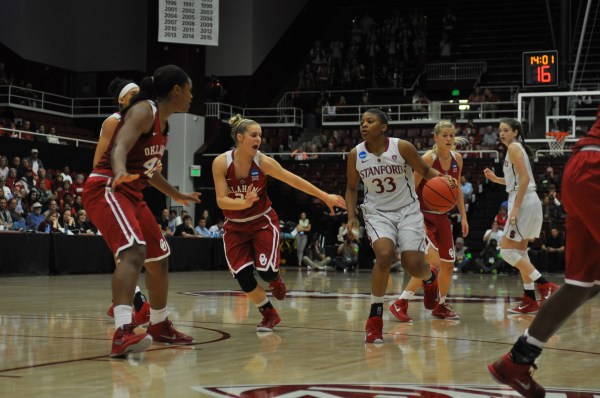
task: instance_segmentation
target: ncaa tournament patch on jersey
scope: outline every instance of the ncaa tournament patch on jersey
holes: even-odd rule
[[[256,181],[259,180],[259,171],[255,169],[254,168],[251,172],[251,179],[252,181]]]
[[[360,151],[358,155],[360,159],[365,159],[367,157],[367,153],[364,151]]]

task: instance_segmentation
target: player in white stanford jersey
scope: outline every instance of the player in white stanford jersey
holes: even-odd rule
[[[459,315],[445,301],[451,284],[455,258],[452,228],[447,214],[433,213],[422,200],[421,193],[425,182],[420,174],[415,173],[415,181],[419,197],[421,210],[423,212],[429,242],[426,259],[429,264],[439,270],[438,280],[439,296],[432,300],[425,299],[425,308],[431,310],[434,317],[445,319],[459,319]],[[448,121],[441,121],[434,126],[434,137],[435,143],[432,149],[423,154],[423,161],[429,166],[450,177],[456,181],[460,180],[463,163],[463,158],[455,149],[456,138],[454,125]],[[408,303],[423,283],[420,279],[412,277],[399,298],[390,305],[389,309],[396,318],[403,322],[409,322],[413,319],[407,315]],[[457,206],[461,216],[461,230],[463,238],[468,235],[469,229],[463,195],[459,193]],[[465,139],[460,137],[459,142],[463,145],[469,142]]]
[[[424,253],[426,246],[426,236],[414,182],[413,169],[428,179],[439,176],[439,172],[426,165],[412,144],[403,140],[387,137],[388,123],[387,115],[379,109],[372,108],[364,113],[361,120],[361,134],[364,141],[350,151],[347,166],[347,182],[346,198],[348,217],[347,229],[351,231],[359,226],[356,210],[358,185],[361,179],[365,188],[364,202],[361,206],[367,232],[376,256],[376,260],[372,272],[371,297],[371,310],[366,326],[366,343],[382,343],[383,314],[383,303],[391,266],[396,258],[396,246],[401,254],[402,267],[411,275],[423,280],[427,291],[437,297],[437,284],[435,275],[424,261]]]
[[[105,119],[102,125],[98,142],[95,151],[93,165],[94,168],[98,163],[109,146],[115,131],[121,119],[121,110],[128,106],[131,100],[139,91],[139,86],[132,81],[116,77],[110,82],[108,89],[109,94],[114,97],[115,104],[118,104],[119,111],[114,113]],[[135,294],[133,302],[134,306],[134,320],[136,324],[141,325],[148,323],[150,314],[150,306],[138,285],[135,289]],[[114,303],[108,308],[107,315],[114,318]]]
[[[536,192],[536,186],[526,150],[523,144],[519,141],[522,136],[522,128],[521,123],[514,119],[507,119],[500,120],[499,133],[502,144],[508,148],[503,168],[504,178],[497,177],[491,169],[487,168],[483,172],[490,181],[504,185],[509,195],[508,208],[509,217],[504,228],[504,234],[501,244],[501,254],[504,261],[519,269],[523,281],[524,291],[521,302],[515,307],[507,312],[532,314],[537,313],[539,306],[536,300],[534,287],[536,286],[541,296],[541,305],[559,287],[546,280],[530,261],[527,251],[529,239],[539,237],[542,226],[543,217],[541,203]]]
[[[176,112],[186,112],[190,107],[192,83],[186,73],[177,66],[167,65],[157,69],[152,77],[148,76],[141,81],[139,93],[123,111],[123,116],[106,150],[87,180],[83,193],[84,205],[92,222],[97,226],[117,260],[117,265],[113,275],[112,288],[114,306],[115,331],[113,338],[111,357],[124,358],[130,353],[144,351],[152,341],[173,344],[191,344],[195,339],[176,330],[167,318],[168,264],[169,247],[143,197],[142,190],[148,183],[180,203],[199,202],[199,193],[185,194],[175,189],[158,171],[167,138],[169,116]],[[146,333],[135,334],[131,307],[136,285],[142,266],[146,269],[145,277],[150,297],[150,323]]]
[[[275,160],[259,152],[262,133],[260,125],[256,122],[238,115],[230,119],[232,130],[232,137],[236,145],[235,149],[225,152],[214,159],[212,167],[217,203],[226,217],[223,239],[226,257],[230,270],[247,296],[258,308],[263,317],[256,330],[260,332],[270,332],[281,320],[276,310],[269,300],[264,289],[259,285],[254,276],[254,268],[258,271],[259,276],[268,283],[273,297],[283,301],[287,292],[279,272],[280,255],[279,250],[279,240],[280,232],[278,216],[271,206],[271,202],[266,192],[267,176],[271,176],[324,201],[333,212],[334,207],[346,208],[344,200],[341,196],[328,194],[302,178],[286,170]]]

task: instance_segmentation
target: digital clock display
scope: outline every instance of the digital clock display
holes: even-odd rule
[[[558,53],[555,49],[550,51],[545,51],[523,52],[523,87],[546,86],[554,86],[558,85]]]

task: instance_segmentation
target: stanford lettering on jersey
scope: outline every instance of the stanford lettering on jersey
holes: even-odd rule
[[[151,156],[158,155],[162,156],[164,151],[165,147],[164,145],[155,145],[148,147],[144,148],[144,152],[146,156]]]
[[[404,169],[402,165],[382,165],[380,166],[373,166],[366,169],[360,171],[360,175],[362,179],[373,176],[387,174],[400,174],[400,175],[404,174]]]

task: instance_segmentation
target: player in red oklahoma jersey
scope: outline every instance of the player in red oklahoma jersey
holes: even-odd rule
[[[269,284],[272,295],[279,300],[284,300],[286,293],[286,288],[280,276],[279,269],[280,258],[279,247],[280,226],[278,216],[271,206],[271,202],[266,192],[267,176],[271,176],[324,201],[333,213],[333,206],[345,208],[345,201],[341,196],[329,194],[319,189],[309,182],[287,171],[276,161],[258,151],[262,134],[260,125],[256,122],[238,115],[229,120],[232,130],[232,137],[236,143],[236,148],[220,155],[213,162],[212,167],[218,206],[222,209],[226,219],[223,238],[226,257],[230,270],[249,299],[257,306],[263,317],[256,330],[260,332],[270,332],[281,320],[277,312],[269,300],[264,289],[260,286],[254,276],[254,267],[258,272],[259,276]]]
[[[566,226],[566,259],[565,284],[548,298],[540,308],[534,320],[510,351],[493,363],[488,365],[488,370],[496,381],[508,385],[522,395],[528,397],[544,397],[545,389],[532,378],[532,370],[537,368],[535,361],[541,355],[543,347],[577,309],[590,299],[596,297],[600,290],[600,208],[595,200],[600,196],[600,120],[600,105],[595,123],[585,137],[580,138],[572,150],[572,155],[564,169],[562,180],[563,204],[567,213]]]
[[[453,311],[450,305],[445,302],[450,286],[454,269],[454,262],[455,258],[452,228],[447,214],[438,214],[431,211],[423,201],[422,196],[422,191],[426,181],[419,174],[415,172],[415,182],[421,210],[423,214],[429,243],[427,252],[426,261],[435,269],[440,269],[438,280],[439,297],[431,297],[425,296],[424,302],[425,308],[431,310],[434,317],[445,319],[459,319],[459,315]],[[450,121],[443,121],[436,124],[434,128],[434,137],[435,143],[432,149],[423,155],[424,163],[459,182],[463,163],[462,156],[455,149],[455,143],[458,139],[463,146],[467,143],[466,139],[455,137],[455,127]],[[391,304],[389,309],[396,318],[403,322],[409,322],[413,320],[407,313],[408,303],[422,284],[422,280],[412,277],[400,297]],[[469,231],[465,206],[461,191],[458,200],[458,207],[461,217],[462,236],[466,237]]]
[[[118,106],[119,111],[114,113],[105,119],[102,125],[99,138],[94,155],[93,168],[97,165],[108,148],[118,125],[121,120],[121,111],[128,106],[131,100],[139,91],[139,86],[131,81],[117,77],[110,82],[108,89],[109,94],[114,97],[114,101]],[[139,325],[144,325],[149,322],[150,312],[150,305],[140,288],[136,286],[133,302],[134,306],[134,321]],[[114,302],[108,309],[107,314],[109,317],[114,318]]]
[[[160,163],[167,139],[168,117],[175,112],[187,112],[192,98],[192,84],[186,73],[177,66],[167,65],[157,69],[152,76],[141,81],[139,94],[132,99],[130,105],[122,111],[122,119],[116,129],[108,147],[86,182],[83,194],[84,205],[91,220],[98,228],[117,260],[117,265],[113,275],[112,288],[114,306],[115,331],[113,338],[111,357],[125,358],[129,353],[144,351],[153,341],[174,344],[189,344],[193,342],[193,338],[175,330],[167,317],[168,263],[169,247],[143,197],[142,190],[148,183],[180,203],[199,202],[199,193],[184,194],[176,190],[160,173]],[[150,323],[146,333],[135,335],[134,330],[136,325],[132,320],[132,304],[136,283],[143,265],[146,270],[145,276],[151,302]]]

